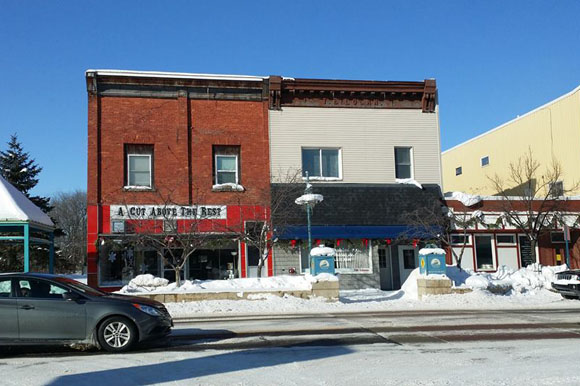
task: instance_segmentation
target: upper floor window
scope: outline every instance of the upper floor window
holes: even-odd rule
[[[489,165],[489,156],[485,156],[481,158],[481,166],[483,167]]]
[[[153,146],[149,145],[125,145],[126,161],[126,177],[125,186],[127,187],[144,188],[153,188]]]
[[[240,148],[239,146],[213,146],[214,160],[214,184],[218,185],[225,184],[240,184],[240,164],[239,160]]]
[[[318,178],[341,179],[340,161],[340,149],[336,148],[302,148],[302,166],[303,176],[306,176],[306,171],[310,177]]]
[[[398,179],[404,179],[413,178],[412,155],[412,147],[395,147],[395,177]]]
[[[549,187],[550,195],[554,197],[557,197],[565,195],[564,194],[563,182],[561,181],[557,181],[555,182],[551,182],[549,183]]]
[[[458,176],[462,174],[462,167],[460,166],[461,167],[456,167],[455,171],[455,175]]]

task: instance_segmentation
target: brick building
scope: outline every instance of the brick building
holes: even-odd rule
[[[151,273],[157,276],[168,275],[162,261],[153,253],[147,251],[115,252],[103,247],[126,231],[125,227],[131,220],[129,211],[146,210],[149,221],[164,221],[159,216],[149,215],[151,210],[166,207],[169,202],[186,215],[177,215],[177,221],[188,221],[186,210],[193,208],[216,212],[205,218],[209,224],[227,226],[264,218],[267,213],[269,194],[268,102],[263,78],[256,77],[117,71],[87,70],[86,75],[88,98],[88,282],[92,286],[117,288],[136,274]],[[186,268],[185,278],[222,278],[229,267],[242,277],[248,276],[246,247],[234,244],[219,249],[198,251]],[[271,274],[271,257],[266,269]]]

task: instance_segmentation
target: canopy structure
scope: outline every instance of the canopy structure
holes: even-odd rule
[[[30,251],[31,245],[36,244],[47,245],[49,249],[49,272],[53,273],[54,257],[54,232],[55,226],[51,219],[22,193],[0,176],[0,242],[18,243],[22,242],[24,247],[24,272],[30,271]]]

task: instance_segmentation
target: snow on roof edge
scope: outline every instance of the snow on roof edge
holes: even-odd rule
[[[547,107],[557,102],[574,94],[580,90],[580,85],[571,91],[536,108],[526,113],[506,122],[499,125],[485,132],[467,140],[452,147],[446,150],[441,153],[442,155],[466,144],[476,140],[500,129],[523,118]]]
[[[43,226],[47,226],[53,228],[55,225],[47,214],[46,214],[31,201],[24,194],[18,190],[1,176],[0,177],[0,201],[8,203],[0,208],[0,222],[6,222],[23,221],[37,224]]]
[[[126,70],[104,69],[89,69],[85,71],[85,75],[92,73],[105,76],[135,76],[144,77],[167,78],[199,79],[231,80],[256,81],[256,82],[261,81],[270,77],[266,76],[237,75],[223,74],[188,73],[174,72],[148,71]]]

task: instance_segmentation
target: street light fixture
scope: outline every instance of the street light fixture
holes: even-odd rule
[[[323,201],[323,196],[319,194],[312,194],[312,186],[309,181],[309,177],[308,172],[305,172],[306,178],[306,187],[303,195],[295,200],[295,203],[305,207],[307,214],[307,222],[308,244],[309,264],[311,267],[311,261],[310,253],[312,249],[311,224],[311,213],[315,205],[322,201]]]

